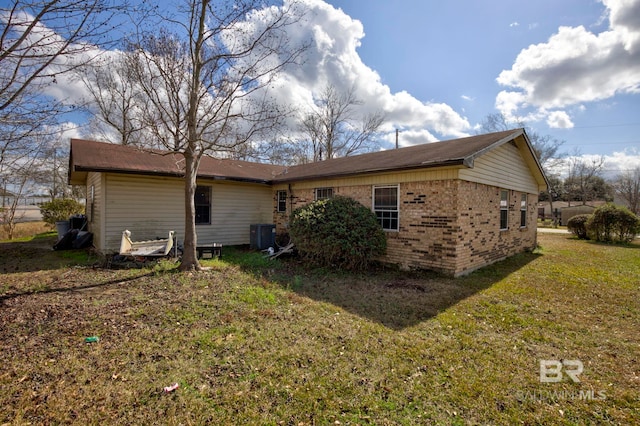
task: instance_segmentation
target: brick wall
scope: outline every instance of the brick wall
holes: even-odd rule
[[[524,251],[534,249],[537,244],[536,232],[537,228],[537,194],[527,194],[526,227],[521,227],[521,192],[509,190],[508,207],[508,229],[500,231],[500,188],[464,181],[459,181],[460,209],[459,225],[460,229],[459,239],[460,243],[457,254],[457,274],[467,272]]]
[[[400,205],[400,223],[398,232],[387,232],[387,254],[379,260],[399,265],[403,269],[413,268],[434,270],[451,275],[460,275],[522,251],[536,247],[536,215],[537,195],[528,194],[527,205],[527,222],[530,226],[520,229],[520,192],[509,191],[509,230],[500,231],[500,188],[458,180],[438,180],[433,181],[401,183],[399,187]],[[290,212],[314,200],[314,189],[294,189],[288,193],[287,213],[277,213],[277,199],[274,191],[274,221],[278,233],[286,232]],[[348,196],[371,208],[372,202],[372,185],[353,186],[333,188],[334,195]]]

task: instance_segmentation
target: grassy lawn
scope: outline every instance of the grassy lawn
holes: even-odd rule
[[[168,262],[148,269],[110,270],[94,267],[95,259],[85,252],[52,252],[52,238],[0,244],[0,420],[0,424],[104,424],[273,424],[296,425],[329,424],[640,424],[640,245],[609,246],[571,239],[565,235],[542,234],[538,251],[520,255],[455,280],[424,272],[373,271],[362,275],[307,269],[294,260],[266,261],[258,254],[225,249],[222,260],[205,261],[210,271],[194,274],[178,274]],[[584,366],[577,383],[564,374],[560,383],[540,382],[540,360],[580,360]],[[87,336],[99,336],[99,342],[84,343]],[[176,391],[164,392],[163,387],[178,383]]]

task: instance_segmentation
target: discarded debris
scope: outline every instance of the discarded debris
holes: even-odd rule
[[[84,343],[92,343],[100,341],[98,336],[89,336],[91,337],[86,337],[84,341],[86,342]]]
[[[169,386],[164,387],[164,392],[167,393],[171,392],[179,388],[179,384],[177,383],[175,383]]]
[[[289,243],[288,245],[279,248],[279,251],[275,252],[275,251],[271,246],[268,250],[267,248],[267,253],[265,256],[271,258],[269,259],[274,259],[285,253],[293,253],[294,249],[294,243]]]

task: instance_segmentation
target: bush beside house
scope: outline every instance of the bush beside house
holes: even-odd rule
[[[375,214],[368,208],[353,199],[346,197],[337,196],[331,199],[316,201],[295,210],[292,215],[290,229],[292,240],[303,257],[320,266],[333,266],[343,269],[357,270],[366,268],[373,260],[377,256],[384,254],[386,249],[386,237],[376,218]]]
[[[56,222],[69,220],[72,215],[79,214],[83,214],[85,211],[85,206],[73,199],[56,199],[49,202],[43,203],[40,208],[43,220],[45,222],[51,226],[55,226]]]

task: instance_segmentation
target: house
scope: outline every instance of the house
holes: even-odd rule
[[[289,216],[294,209],[315,200],[341,195],[353,198],[373,210],[387,234],[388,252],[380,260],[409,268],[426,268],[457,276],[536,246],[536,224],[538,193],[547,188],[547,180],[523,129],[512,130],[289,167],[285,167],[204,157],[198,175],[198,187],[195,198],[198,241],[228,244],[245,244],[249,242],[249,228],[252,223],[274,223],[278,233],[287,232]],[[154,238],[174,229],[179,235],[184,228],[184,184],[180,177],[183,158],[178,154],[142,152],[134,148],[72,139],[68,182],[87,186],[87,213],[96,247],[102,250],[117,249],[122,231],[129,228],[136,238]]]
[[[553,201],[553,211],[551,211],[551,207],[548,201],[538,203],[538,217],[543,220],[556,219],[558,220],[560,225],[566,225],[568,219],[577,214],[591,214],[596,208],[606,204],[606,201],[589,201],[584,205],[578,201],[569,202],[563,201]]]
[[[87,193],[86,213],[90,231],[94,234],[94,246],[101,251],[118,251],[123,231],[129,229],[135,241],[166,237],[168,231],[174,230],[179,238],[184,236],[184,182],[182,168],[184,160],[181,155],[163,152],[149,152],[126,146],[84,140],[72,139],[69,162],[69,183],[73,185],[85,185]],[[239,161],[214,159],[210,157],[204,157],[199,168],[198,183],[195,196],[198,244],[206,244],[215,242],[230,245],[244,244],[248,242],[249,226],[254,223],[267,223],[273,221],[271,182],[285,167]]]

